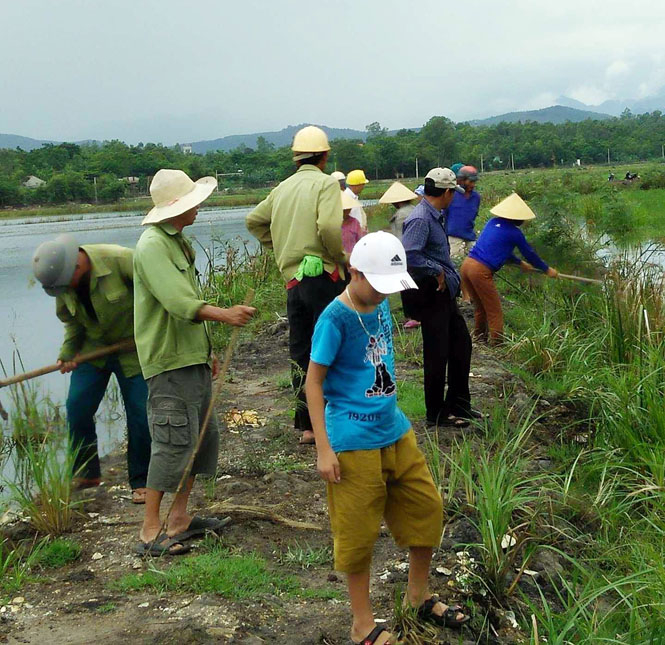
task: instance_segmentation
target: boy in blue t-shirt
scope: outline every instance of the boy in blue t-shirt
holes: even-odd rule
[[[440,542],[442,522],[442,503],[408,420],[397,406],[391,315],[385,295],[417,287],[407,272],[405,248],[395,236],[383,231],[364,236],[355,246],[350,258],[351,281],[344,293],[328,305],[316,323],[306,383],[306,393],[316,441],[318,471],[327,484],[328,503],[334,542],[335,568],[347,574],[353,622],[351,636],[353,642],[368,645],[392,642],[392,634],[375,624],[369,596],[370,565],[373,548],[384,517],[398,545],[410,549],[410,572],[405,603],[417,608],[420,617],[442,626],[460,626],[470,619],[457,607],[448,607],[428,592],[428,574],[433,550]]]

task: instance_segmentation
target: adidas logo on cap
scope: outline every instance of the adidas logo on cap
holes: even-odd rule
[[[391,262],[391,266],[401,266],[403,265],[403,261],[397,253],[390,261]]]

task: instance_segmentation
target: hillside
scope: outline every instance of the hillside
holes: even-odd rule
[[[53,141],[43,140],[39,140],[23,136],[11,134],[6,134],[0,133],[0,149],[14,149],[18,147],[26,151],[29,151],[40,147],[46,143],[58,143]]]
[[[296,132],[306,124],[289,126],[279,131],[254,133],[241,135],[232,135],[212,140],[197,141],[191,144],[193,152],[203,154],[212,150],[222,150],[227,151],[232,150],[242,145],[251,148],[256,148],[258,138],[263,137],[268,143],[278,147],[290,145]],[[330,139],[365,139],[367,135],[366,131],[343,128],[331,128],[327,126],[320,125]]]
[[[610,118],[610,115],[561,105],[556,105],[538,110],[511,112],[483,119],[470,121],[470,125],[481,126],[488,126],[495,125],[502,122],[514,123],[531,121],[531,122],[560,124],[567,122],[580,122],[588,119],[595,120],[604,120]]]
[[[634,114],[641,114],[658,110],[665,113],[665,86],[658,91],[652,95],[638,99],[613,99],[607,100],[597,105],[587,105],[575,99],[564,96],[559,97],[556,101],[562,105],[585,110],[596,111],[609,114],[613,116],[620,116],[624,109],[628,108]]]

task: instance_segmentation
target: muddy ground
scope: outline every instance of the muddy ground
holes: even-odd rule
[[[196,484],[191,507],[200,514],[232,517],[234,522],[223,530],[222,543],[239,551],[260,553],[272,568],[297,577],[304,590],[325,590],[337,598],[308,600],[290,595],[256,597],[249,601],[232,601],[216,595],[164,594],[148,591],[121,593],[113,590],[110,583],[129,573],[140,573],[152,564],[132,555],[142,516],[142,507],[130,504],[122,453],[105,460],[103,485],[91,493],[73,533],[68,536],[82,545],[82,556],[73,564],[47,572],[20,590],[24,601],[0,609],[0,643],[80,644],[227,643],[250,645],[273,642],[297,645],[349,643],[349,610],[342,578],[333,572],[331,562],[305,568],[283,557],[289,547],[319,548],[331,545],[323,484],[316,474],[314,448],[299,446],[289,416],[292,403],[288,386],[287,331],[283,321],[274,324],[238,350],[228,385],[218,409],[222,423],[230,408],[256,411],[266,424],[260,427],[222,427],[218,478],[215,486]],[[473,579],[473,565],[461,551],[478,537],[471,523],[461,516],[447,521],[443,542],[432,564],[432,587],[446,602],[458,602],[474,610],[474,621],[460,633],[444,630],[417,643],[526,643],[526,635],[511,626],[511,613],[522,603],[517,593],[501,608],[494,610]],[[507,387],[518,405],[530,405],[530,395],[490,349],[474,347],[471,384],[474,405],[487,411]],[[385,530],[376,546],[372,575],[372,593],[377,617],[392,622],[396,591],[406,584],[405,557]],[[546,446],[569,412],[552,401],[537,404],[547,407],[549,428],[539,427],[534,438],[534,465],[547,469]],[[245,511],[228,511],[229,504],[265,507],[288,519],[314,524],[321,530],[292,528]],[[440,431],[440,443],[445,449],[461,433],[479,433],[473,428]],[[414,365],[398,365],[398,379],[419,378]],[[534,580],[524,575],[518,587],[531,597],[537,594]],[[530,569],[559,567],[550,557],[530,563]],[[424,420],[413,418],[414,427],[422,440]],[[11,528],[15,538],[29,529],[19,524]]]

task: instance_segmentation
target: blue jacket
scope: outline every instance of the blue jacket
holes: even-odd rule
[[[431,205],[424,197],[404,222],[402,240],[406,253],[409,273],[415,278],[426,276],[436,277],[444,271],[446,286],[451,298],[455,299],[459,291],[460,277],[450,258],[450,250],[444,222],[443,214]]]
[[[475,220],[479,212],[481,197],[477,191],[473,190],[468,196],[455,192],[453,199],[447,210],[447,214],[446,218],[448,235],[471,241],[475,240],[476,236],[474,228]]]
[[[548,270],[548,265],[542,260],[529,244],[520,228],[513,221],[503,218],[495,217],[487,222],[476,243],[469,253],[470,257],[480,262],[496,273],[506,262],[519,264],[520,260],[514,255],[513,250],[517,247],[526,260],[536,268],[544,272]]]

